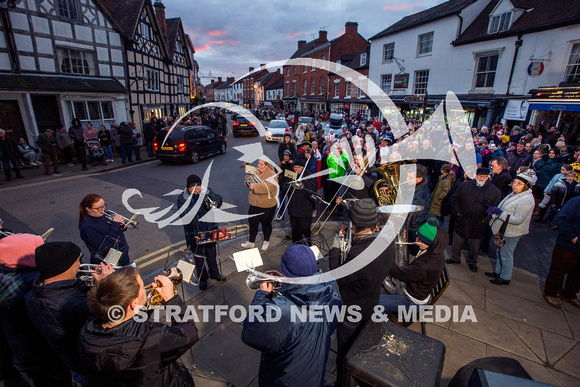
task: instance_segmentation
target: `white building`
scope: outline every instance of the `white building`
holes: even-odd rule
[[[234,82],[231,86],[231,95],[232,97],[231,102],[235,104],[237,104],[241,106],[243,105],[243,79],[238,79],[238,80]]]
[[[46,129],[57,129],[62,123],[68,127],[75,116],[96,126],[127,120],[127,98],[123,40],[119,28],[107,12],[98,2],[90,0],[61,0],[56,8],[53,1],[18,1],[15,8],[0,8],[8,23],[3,22],[0,31],[0,126],[11,136],[17,139],[23,137],[32,143]]]
[[[270,102],[274,108],[282,108],[283,106],[282,100],[283,96],[283,84],[284,84],[283,80],[279,80],[278,82],[274,83],[266,88],[266,101]]]

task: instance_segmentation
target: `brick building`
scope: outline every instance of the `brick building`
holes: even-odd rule
[[[356,114],[359,112],[369,118],[372,102],[364,92],[363,90],[367,84],[369,68],[370,44],[362,51],[348,53],[341,55],[337,62],[337,71],[339,71],[341,66],[346,66],[362,74],[359,78],[360,88],[356,87],[350,78],[345,79],[333,73],[329,74],[329,110],[333,112]]]
[[[328,103],[332,99],[329,93],[330,80],[329,73],[323,61],[337,62],[343,54],[365,51],[371,44],[358,33],[358,22],[346,22],[345,27],[345,34],[329,41],[327,37],[327,31],[319,31],[319,37],[309,42],[302,40],[298,42],[298,47],[290,59],[304,58],[303,65],[289,65],[283,67],[284,83],[284,102],[286,108],[295,109],[303,112],[329,109]]]

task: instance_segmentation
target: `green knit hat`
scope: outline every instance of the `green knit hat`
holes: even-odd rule
[[[437,228],[438,222],[436,218],[431,218],[419,228],[417,236],[420,241],[430,246],[435,238],[437,233]]]

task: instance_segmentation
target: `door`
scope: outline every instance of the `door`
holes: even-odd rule
[[[31,95],[31,99],[35,115],[37,126],[40,133],[44,133],[48,129],[55,131],[59,128],[62,121],[59,113],[59,109],[56,97],[55,95]]]
[[[26,139],[25,130],[19,108],[18,101],[16,100],[5,100],[0,102],[0,128],[4,129],[7,135],[17,141],[21,138],[25,138],[30,144],[33,139]]]
[[[217,138],[213,129],[206,127],[204,127],[204,133],[207,140],[207,142],[208,152],[213,153],[215,153],[219,151],[219,142]]]

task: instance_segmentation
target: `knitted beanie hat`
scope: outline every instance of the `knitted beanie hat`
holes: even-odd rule
[[[368,198],[369,199],[360,199],[353,202],[350,206],[348,214],[349,218],[356,227],[370,227],[375,225],[378,223],[377,218],[377,207],[375,203],[372,199]]]
[[[317,272],[317,263],[313,251],[308,246],[302,245],[291,245],[283,255],[280,263],[282,271],[287,277],[305,277],[313,275]]]
[[[75,244],[71,242],[48,242],[36,248],[35,253],[35,257],[36,267],[40,274],[40,278],[43,280],[49,278],[54,277],[67,271],[81,255],[81,249]]]
[[[419,228],[417,235],[420,241],[430,246],[434,240],[436,236],[437,232],[437,226],[438,222],[435,218],[431,218]]]

